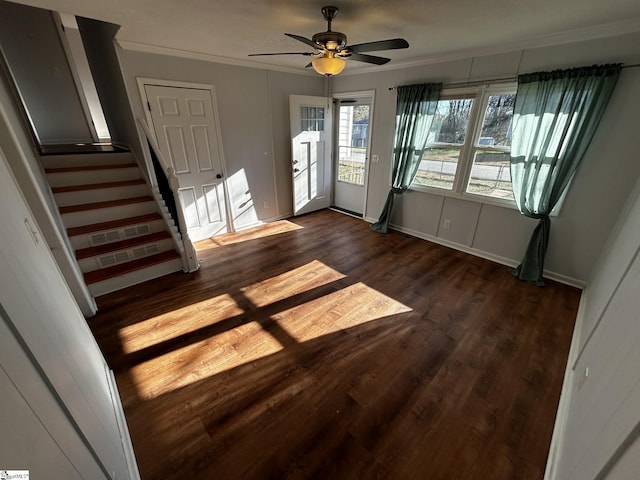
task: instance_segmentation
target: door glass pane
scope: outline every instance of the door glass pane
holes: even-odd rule
[[[324,107],[310,106],[300,106],[301,130],[303,131],[324,131]]]
[[[365,166],[369,119],[369,105],[363,105],[349,106],[341,105],[339,111],[338,152],[338,181],[364,186]]]

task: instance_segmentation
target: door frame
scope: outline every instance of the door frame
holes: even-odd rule
[[[332,195],[335,195],[337,180],[339,156],[338,147],[339,113],[339,100],[370,98],[369,124],[368,129],[369,133],[367,137],[367,154],[365,162],[364,183],[363,188],[364,194],[362,210],[362,218],[365,219],[367,212],[370,167],[371,159],[371,149],[373,133],[375,96],[376,90],[365,90],[361,91],[334,93],[332,95],[332,100],[334,104],[333,139],[332,156],[333,160],[332,191]],[[336,199],[332,198],[332,207]]]
[[[231,210],[230,198],[227,181],[228,177],[220,128],[220,124],[215,86],[211,84],[205,84],[190,82],[150,78],[148,77],[136,77],[139,93],[146,122],[149,127],[150,133],[154,136],[154,140],[158,143],[153,121],[148,106],[150,102],[147,96],[145,86],[150,85],[178,88],[204,90],[208,90],[212,101],[214,119],[218,128],[214,129],[219,148],[220,161],[223,178],[222,179],[223,193],[225,201],[225,215],[227,223],[227,232],[232,233],[236,231]],[[148,148],[143,148],[144,155],[148,155]],[[151,165],[151,159],[147,158],[147,165]]]

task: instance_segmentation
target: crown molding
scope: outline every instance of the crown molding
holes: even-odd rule
[[[633,33],[640,32],[640,16],[622,21],[563,31],[558,33],[547,34],[507,43],[470,49],[464,49],[441,54],[437,54],[414,61],[398,62],[381,66],[372,67],[365,70],[345,71],[340,76],[353,75],[382,71],[396,70],[423,66],[433,64],[450,62],[485,56],[503,54],[532,49],[599,39],[603,38],[620,36]]]
[[[640,17],[615,22],[597,25],[555,33],[536,36],[512,42],[477,48],[457,50],[450,52],[436,54],[412,61],[396,62],[381,66],[370,66],[353,70],[346,69],[339,76],[356,75],[418,67],[432,64],[456,61],[477,57],[503,54],[532,49],[611,37],[640,32]],[[127,50],[170,56],[221,64],[310,76],[316,76],[315,72],[304,69],[293,68],[199,52],[172,48],[122,40],[116,40],[120,47]]]
[[[119,46],[125,50],[169,56],[214,63],[266,70],[276,71],[308,76],[316,76],[315,72],[288,67],[274,65],[253,61],[239,59],[186,50],[172,48],[121,40],[116,40]]]

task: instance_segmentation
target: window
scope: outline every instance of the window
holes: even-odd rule
[[[324,108],[315,106],[301,106],[301,131],[324,131]]]
[[[338,181],[363,186],[364,182],[366,153],[370,106],[367,103],[362,105],[340,105],[339,110],[338,143]]]
[[[499,88],[486,88],[475,91],[466,91],[456,94],[451,91],[444,91],[442,97],[439,101],[420,167],[411,188],[448,191],[454,194],[465,194],[480,195],[513,202],[510,173],[511,124],[515,99],[515,87]]]

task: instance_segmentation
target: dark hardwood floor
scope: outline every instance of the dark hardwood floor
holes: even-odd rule
[[[99,298],[99,313],[88,321],[117,379],[142,479],[451,479],[514,480],[542,479],[580,294],[579,290],[550,281],[542,288],[517,281],[507,267],[395,232],[383,236],[370,230],[366,222],[332,211],[323,211],[198,243],[201,270],[192,274],[178,273]]]

